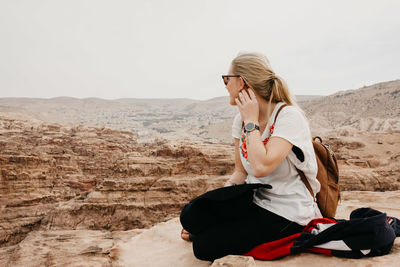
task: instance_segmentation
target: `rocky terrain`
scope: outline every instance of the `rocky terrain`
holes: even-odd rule
[[[137,100],[127,99],[115,100],[58,98],[49,100],[27,99],[0,99],[0,266],[207,266],[211,264],[194,260],[189,244],[180,240],[177,217],[183,205],[199,194],[221,186],[233,171],[233,147],[230,135],[231,120],[237,110],[225,104],[227,100],[223,97],[207,101],[181,100]],[[400,189],[400,120],[398,92],[400,81],[395,81],[312,99],[306,97],[300,102],[309,117],[313,133],[321,135],[334,151],[337,157],[340,171],[340,186],[343,192],[338,214],[340,218],[347,218],[350,211],[357,207],[371,206],[400,218],[398,193]],[[339,261],[339,263],[360,266],[371,264],[394,266],[390,262],[400,258],[399,244],[397,240],[392,254],[378,259],[359,261]],[[324,256],[308,255],[299,258],[291,257],[272,264],[279,266],[306,264],[322,259],[327,266],[338,265],[338,261],[324,260]],[[228,266],[248,259],[225,259],[218,266]],[[152,248],[161,258],[148,259]],[[270,262],[257,262],[257,266],[272,266]],[[359,101],[367,108],[361,111]]]
[[[383,132],[391,132],[395,130],[400,130],[400,80],[396,80],[362,87],[361,89],[341,91],[329,96],[305,102],[301,105],[307,114],[313,129],[321,131],[324,130],[352,129],[364,132],[372,133]]]
[[[219,97],[209,100],[201,101],[186,99],[127,99],[107,100],[95,98],[81,99],[66,97],[59,97],[50,99],[10,98],[0,98],[0,114],[9,118],[30,120],[29,121],[58,123],[63,125],[74,126],[79,125],[97,127],[106,127],[134,132],[142,140],[152,140],[156,138],[165,138],[169,140],[174,140],[184,138],[232,143],[231,135],[225,130],[230,128],[232,120],[238,110],[228,104],[228,97]],[[302,101],[315,99],[319,96],[297,96]]]
[[[126,131],[117,131],[104,128],[70,128],[52,124],[43,124],[32,126],[24,122],[0,118],[0,201],[1,205],[0,228],[0,246],[17,245],[32,229],[60,229],[123,230],[148,227],[162,220],[166,220],[176,215],[184,201],[204,192],[216,183],[220,185],[226,174],[232,172],[232,147],[215,144],[171,144],[161,140],[151,143],[138,143],[134,134]],[[198,179],[191,179],[194,175]]]
[[[79,99],[67,97],[59,97],[51,99],[7,98],[0,99],[0,113],[10,118],[35,120],[45,122],[49,122],[72,126],[81,125],[99,127],[105,126],[109,128],[132,131],[140,138],[153,139],[159,137],[173,139],[177,136],[194,138],[199,136],[201,140],[216,138],[202,136],[209,125],[233,118],[236,110],[227,103],[226,96],[206,101],[201,101],[185,99],[127,99],[107,100],[94,98],[84,99]]]
[[[58,97],[49,99],[15,98],[0,98],[0,113],[9,118],[24,119],[46,122],[58,123],[71,126],[79,125],[109,128],[132,131],[142,140],[158,138],[177,139],[186,137],[191,139],[230,143],[232,139],[229,129],[234,115],[238,112],[236,108],[229,105],[228,97],[219,97],[203,101],[187,99],[124,99],[108,100],[96,98],[79,99],[68,97]],[[358,131],[372,133],[380,133],[400,130],[400,79],[376,84],[358,89],[342,91],[329,96],[310,96],[302,95],[296,96],[298,103],[305,111],[315,135],[328,135],[330,131],[340,130],[350,132]]]
[[[58,253],[66,253],[62,248],[71,247],[67,254],[78,255],[67,264],[73,265],[82,262],[93,262],[93,266],[108,265],[113,262],[111,247],[146,228],[178,216],[181,207],[192,198],[204,192],[221,186],[233,170],[233,148],[232,144],[205,142],[183,139],[179,142],[158,139],[151,142],[141,142],[133,132],[92,127],[71,127],[54,124],[17,120],[1,117],[0,122],[0,266],[25,265],[27,253],[36,261],[34,266],[59,264]],[[364,190],[377,191],[400,190],[400,168],[398,161],[400,154],[400,132],[390,133],[325,138],[337,155],[341,172],[341,190]],[[80,240],[86,244],[84,248],[73,249]],[[36,252],[28,252],[32,247],[39,246]]]

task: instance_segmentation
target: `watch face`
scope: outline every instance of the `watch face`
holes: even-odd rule
[[[245,126],[245,130],[247,131],[251,131],[255,128],[255,124],[253,123],[247,123]]]

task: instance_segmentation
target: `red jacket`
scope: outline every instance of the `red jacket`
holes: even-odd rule
[[[262,244],[256,247],[244,255],[251,256],[256,259],[267,260],[271,260],[295,253],[304,251],[313,252],[341,257],[352,258],[359,258],[367,256],[378,256],[388,254],[392,248],[395,238],[400,235],[400,223],[398,219],[393,217],[387,217],[386,214],[370,208],[361,208],[353,211],[350,216],[350,220],[337,220],[328,218],[314,219],[301,232],[282,239]]]

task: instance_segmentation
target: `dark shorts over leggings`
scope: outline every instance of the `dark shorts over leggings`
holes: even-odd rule
[[[214,202],[202,202],[201,205],[197,205],[194,212],[191,203],[187,204],[183,209],[180,217],[183,228],[193,234],[193,249],[195,257],[202,260],[212,261],[216,259],[230,254],[237,255],[242,255],[248,252],[253,248],[263,243],[272,241],[300,232],[304,227],[266,210],[253,203],[252,199],[245,195],[228,201]]]

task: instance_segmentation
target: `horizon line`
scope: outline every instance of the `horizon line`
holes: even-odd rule
[[[97,99],[113,101],[126,99],[145,100],[184,100],[205,101],[212,100],[212,99],[224,97],[229,97],[229,95],[219,96],[212,97],[207,99],[199,99],[183,97],[173,97],[169,98],[167,97],[163,98],[133,97],[106,98],[98,97],[94,96],[86,97],[64,96],[44,97],[17,96],[5,97],[0,97],[0,99],[19,99],[23,98],[28,99],[36,99],[49,100],[59,98],[69,98],[81,100],[93,99]],[[354,89],[338,90],[336,92],[329,94],[322,94],[318,95],[310,94],[298,94],[293,96],[307,96],[324,97],[334,95],[340,92],[351,91],[373,86],[380,84],[392,82],[399,81],[400,79],[395,79],[393,80],[385,81],[376,83],[369,85],[365,85],[359,88]]]

